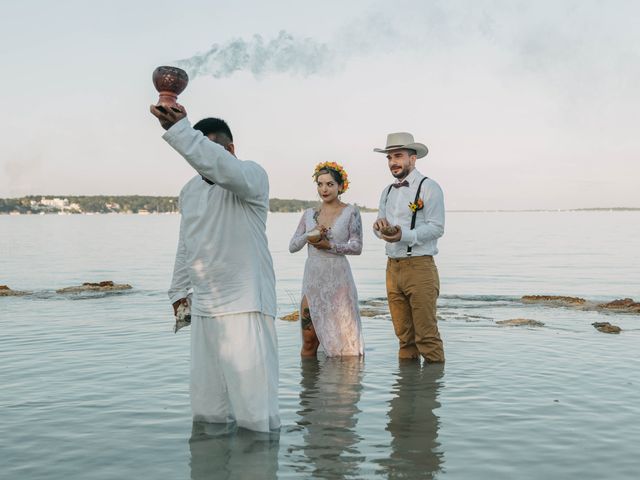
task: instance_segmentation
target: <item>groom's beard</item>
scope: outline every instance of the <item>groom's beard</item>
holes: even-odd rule
[[[394,173],[395,172],[391,172],[393,177],[397,178],[397,179],[401,180],[408,176],[410,172],[408,168],[409,167],[403,167],[402,169]]]

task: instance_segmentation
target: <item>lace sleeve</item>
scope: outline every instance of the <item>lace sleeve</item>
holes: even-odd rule
[[[362,248],[362,223],[360,213],[358,209],[354,207],[349,219],[348,229],[349,235],[347,243],[337,243],[331,242],[331,248],[329,251],[333,253],[348,255],[357,255],[361,254]]]
[[[307,242],[306,235],[305,236],[306,230],[306,210],[303,214],[296,231],[290,241],[289,248],[290,253],[295,253],[302,249]]]

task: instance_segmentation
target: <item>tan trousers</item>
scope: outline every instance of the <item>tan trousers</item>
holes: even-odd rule
[[[395,333],[399,340],[399,358],[418,358],[420,354],[427,362],[441,362],[445,361],[443,346],[437,326],[436,305],[440,287],[437,268],[431,256],[418,256],[399,259],[388,258],[386,273],[386,284],[389,306]]]

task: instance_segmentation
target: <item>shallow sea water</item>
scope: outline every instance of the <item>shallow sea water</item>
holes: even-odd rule
[[[609,314],[518,303],[522,294],[575,295],[598,301],[640,296],[640,257],[637,252],[640,224],[639,212],[450,213],[437,260],[441,275],[440,326],[448,359],[445,367],[397,362],[396,341],[388,315],[363,319],[366,359],[299,359],[299,324],[279,320],[281,432],[269,435],[191,424],[188,391],[189,328],[174,334],[166,292],[171,272],[179,218],[173,215],[127,216],[0,216],[0,284],[36,292],[30,297],[0,298],[0,471],[4,478],[36,479],[189,478],[268,478],[611,479],[637,479],[640,469],[636,446],[640,443],[640,315]],[[286,247],[299,219],[299,214],[272,214],[269,219],[270,246],[275,260],[280,314],[296,309],[305,254],[290,255]],[[362,302],[384,296],[384,247],[368,232],[374,214],[365,214],[365,252],[351,261]],[[56,295],[55,288],[104,279],[133,284],[133,291],[116,295]],[[545,327],[501,327],[494,322],[512,318],[530,318],[544,322]],[[599,333],[590,324],[605,320],[624,328],[619,336]]]

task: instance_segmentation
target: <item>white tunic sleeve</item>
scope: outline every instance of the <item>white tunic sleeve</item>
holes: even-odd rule
[[[168,292],[170,302],[173,303],[183,298],[187,297],[188,291],[191,286],[189,275],[189,270],[186,259],[186,251],[184,241],[184,233],[183,222],[181,218],[178,246],[175,260],[172,280],[170,288]]]
[[[269,188],[267,175],[263,168],[255,162],[239,160],[220,145],[211,141],[199,131],[192,128],[186,117],[175,124],[162,136],[177,152],[181,154],[198,173],[220,186],[232,192],[242,199],[249,201],[254,200],[262,202],[268,198],[268,192]]]

